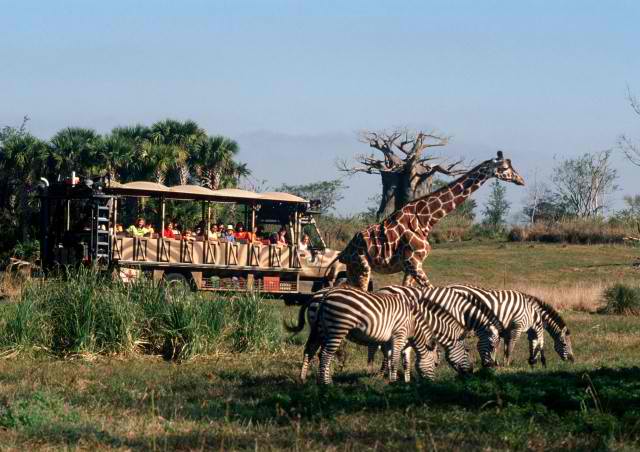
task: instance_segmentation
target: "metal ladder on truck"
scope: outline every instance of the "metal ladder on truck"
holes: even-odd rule
[[[92,223],[91,252],[91,259],[94,264],[109,265],[111,253],[112,239],[112,231],[110,225],[110,220],[112,212],[113,200],[112,196],[102,195],[93,195]]]

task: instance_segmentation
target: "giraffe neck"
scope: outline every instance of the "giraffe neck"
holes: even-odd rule
[[[435,224],[461,204],[473,193],[481,187],[491,176],[489,172],[483,171],[483,167],[477,167],[441,189],[413,202],[415,206],[419,224],[425,232],[429,232]]]

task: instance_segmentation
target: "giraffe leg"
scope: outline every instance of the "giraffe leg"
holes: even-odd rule
[[[368,290],[368,285],[370,276],[371,268],[365,256],[361,255],[355,255],[347,266],[347,276],[349,285],[360,289],[364,291]]]
[[[414,282],[421,286],[429,288],[433,287],[426,274],[422,269],[422,263],[414,256],[404,261],[405,281],[409,278],[413,278]]]

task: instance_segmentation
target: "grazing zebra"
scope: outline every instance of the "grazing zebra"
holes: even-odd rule
[[[321,347],[319,368],[317,378],[318,384],[331,384],[330,365],[333,357],[341,343],[345,338],[362,345],[383,344],[389,360],[389,379],[395,382],[397,375],[396,365],[402,349],[407,341],[415,348],[417,356],[416,365],[421,375],[428,378],[434,378],[436,353],[431,331],[425,321],[416,303],[408,303],[400,297],[390,294],[375,294],[355,289],[339,288],[327,291],[300,308],[297,326],[286,326],[287,330],[294,333],[300,332],[304,327],[306,310],[311,306],[316,314],[315,323],[311,323],[311,332],[305,345],[301,379],[305,381],[309,362]]]
[[[444,348],[446,361],[458,372],[462,374],[471,371],[473,367],[468,352],[465,341],[467,332],[463,325],[440,306],[432,302],[429,298],[434,289],[407,287],[395,293],[409,302],[418,304],[433,333],[434,340]],[[410,379],[410,347],[406,346],[403,352],[404,379],[407,383]],[[369,371],[373,371],[373,360],[378,347],[371,344],[368,349],[368,363]],[[385,356],[382,367],[384,372],[388,363]],[[462,295],[454,294],[454,296],[463,297]]]
[[[546,367],[546,359],[544,353],[544,340],[543,329],[546,329],[554,340],[554,347],[561,359],[573,361],[573,355],[569,330],[564,321],[555,309],[541,300],[525,293],[513,290],[490,290],[468,285],[454,285],[449,287],[466,294],[470,297],[491,307],[504,327],[501,335],[505,341],[504,353],[505,357],[505,365],[510,366],[513,351],[516,342],[520,335],[526,331],[529,339],[529,364],[532,366],[536,364],[539,354],[542,365]]]
[[[529,296],[521,292],[513,290],[490,290],[468,285],[450,285],[449,288],[466,295],[477,302],[485,305],[493,311],[503,327],[500,336],[505,340],[504,351],[505,365],[510,366],[514,348],[517,341],[521,334],[527,332],[529,343],[529,364],[533,366],[536,362],[540,353],[542,364],[546,366],[543,349],[544,345],[543,325],[541,313],[535,304],[530,301]],[[491,353],[494,357],[498,343]]]
[[[412,298],[416,298],[420,304],[426,303],[439,306],[442,310],[450,315],[468,331],[473,331],[479,339],[477,347],[481,358],[482,366],[491,367],[495,365],[494,351],[498,344],[504,327],[495,314],[488,306],[463,293],[448,287],[420,288],[413,288],[405,286],[394,285],[382,288],[378,293],[404,294]]]
[[[554,341],[554,349],[563,361],[568,360],[574,363],[574,358],[571,341],[570,332],[565,322],[557,311],[551,306],[538,298],[533,296],[529,296],[530,301],[536,305],[540,312],[544,327]],[[541,350],[541,362],[545,365],[544,350]]]

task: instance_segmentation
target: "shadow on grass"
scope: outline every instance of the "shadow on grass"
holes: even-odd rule
[[[544,409],[561,415],[570,412],[595,411],[620,416],[632,414],[640,415],[640,367],[617,369],[604,368],[586,373],[582,371],[530,372],[496,374],[490,371],[482,371],[464,379],[456,378],[433,382],[421,381],[408,384],[401,383],[372,386],[361,381],[368,374],[358,373],[347,373],[336,376],[334,386],[321,387],[312,382],[301,384],[280,376],[268,376],[264,377],[234,374],[233,378],[242,381],[239,390],[242,397],[234,403],[239,410],[246,413],[248,407],[243,405],[242,398],[254,400],[250,410],[252,419],[269,420],[275,418],[279,409],[314,418],[334,417],[336,413],[351,413],[365,410],[394,409],[405,409],[411,407],[428,407],[432,409],[445,409],[453,407],[476,411],[494,407],[541,405]]]

